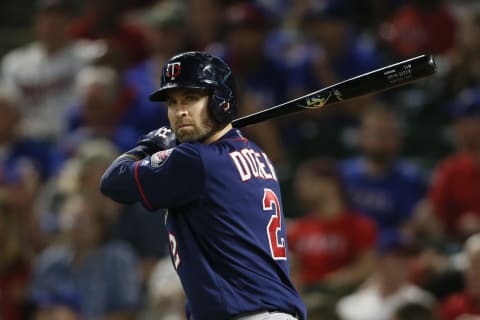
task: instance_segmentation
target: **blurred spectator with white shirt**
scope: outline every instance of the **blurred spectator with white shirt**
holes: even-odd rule
[[[62,122],[66,111],[76,98],[73,92],[76,74],[86,65],[103,53],[104,46],[98,43],[72,40],[69,34],[70,25],[73,12],[72,2],[68,0],[37,0],[35,4],[35,12],[33,24],[33,29],[36,39],[32,42],[13,50],[5,55],[1,64],[1,72],[3,79],[16,87],[23,98],[25,107],[23,111],[25,116],[23,130],[29,135],[43,138],[47,140],[55,140],[64,129]]]
[[[389,320],[393,315],[396,309],[408,302],[415,302],[429,307],[433,307],[435,303],[434,297],[428,292],[413,284],[409,280],[410,270],[409,266],[411,259],[417,251],[416,246],[408,239],[398,233],[383,234],[379,240],[377,249],[378,255],[378,259],[376,265],[370,279],[355,292],[340,299],[337,305],[337,311],[342,320]]]

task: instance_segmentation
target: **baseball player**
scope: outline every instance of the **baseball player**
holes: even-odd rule
[[[167,207],[166,221],[173,264],[181,279],[187,298],[187,308],[191,319],[199,320],[206,319],[283,319],[306,319],[305,306],[290,281],[286,235],[279,186],[274,168],[267,156],[256,144],[242,136],[239,130],[233,128],[231,122],[236,115],[236,99],[231,68],[220,58],[201,52],[186,52],[171,58],[162,69],[161,87],[149,96],[152,101],[166,101],[171,128],[163,127],[144,136],[135,147],[115,160],[102,177],[101,189],[104,194],[121,203],[141,202],[151,210]]]

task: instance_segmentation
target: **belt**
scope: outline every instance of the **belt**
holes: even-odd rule
[[[264,320],[271,319],[288,320],[299,319],[296,314],[292,314],[287,312],[275,310],[273,311],[265,311],[261,310],[263,311],[255,311],[243,313],[237,315],[231,318],[231,320]],[[281,317],[285,315],[285,318]]]

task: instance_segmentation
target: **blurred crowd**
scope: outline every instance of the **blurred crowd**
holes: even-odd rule
[[[275,165],[282,185],[293,282],[305,299],[310,319],[371,320],[480,320],[480,37],[480,2],[473,0],[243,0],[36,0],[32,2],[31,32],[34,37],[1,57],[0,74],[0,320],[75,320],[184,319],[184,294],[170,261],[162,212],[148,212],[139,205],[120,205],[101,195],[98,186],[101,175],[115,157],[132,147],[140,136],[167,123],[165,106],[148,101],[148,95],[158,86],[161,67],[174,54],[189,50],[208,51],[225,59],[234,70],[241,115],[249,114],[385,65],[426,53],[435,55],[437,75],[406,86],[315,111],[308,111],[245,128],[244,133],[266,150]]]

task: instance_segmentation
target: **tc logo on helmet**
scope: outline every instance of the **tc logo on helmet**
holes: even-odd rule
[[[167,64],[166,69],[165,76],[173,80],[181,74],[181,62],[173,62],[175,63],[171,63]]]

